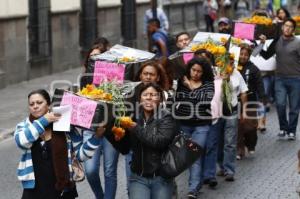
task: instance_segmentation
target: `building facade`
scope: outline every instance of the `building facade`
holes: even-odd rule
[[[121,32],[122,0],[96,0],[95,13],[96,18],[92,18],[87,15],[83,16],[83,7],[90,9],[89,4],[83,5],[83,3],[91,1],[79,0],[20,0],[16,1],[6,0],[0,0],[0,73],[1,89],[7,85],[58,72],[82,66],[82,58],[83,44],[89,35],[84,33],[92,32],[92,29],[84,29],[86,23],[91,25],[87,27],[95,27],[94,34],[106,37],[110,40],[112,44],[122,44],[123,41]],[[168,1],[161,1],[163,8],[168,16],[170,24],[170,32],[175,34],[181,31],[195,32],[204,27],[202,12],[201,8],[202,0],[170,0]],[[136,47],[142,49],[146,49],[147,43],[143,34],[143,17],[146,9],[150,8],[149,0],[136,0]]]

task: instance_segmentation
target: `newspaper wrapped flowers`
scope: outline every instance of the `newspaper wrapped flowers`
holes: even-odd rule
[[[89,84],[81,90],[78,94],[94,100],[104,101],[113,103],[115,108],[114,107],[115,119],[114,126],[112,127],[112,131],[115,137],[115,140],[118,141],[124,137],[125,133],[125,128],[128,128],[132,126],[133,122],[131,118],[129,117],[125,117],[126,109],[125,104],[124,106],[124,101],[119,84],[118,84],[114,82],[105,82],[100,85],[101,86],[96,87],[95,85]]]
[[[261,25],[271,26],[272,24],[272,19],[268,18],[269,17],[260,16],[255,15],[255,16],[250,17],[252,18],[244,18],[242,21],[245,23],[249,23]]]
[[[197,50],[204,49],[208,50],[211,53],[216,56],[223,55],[226,53],[226,48],[222,45],[222,41],[219,43],[216,42],[211,39],[208,39],[207,42],[203,43],[194,44],[191,46],[191,50],[192,52],[196,52]]]

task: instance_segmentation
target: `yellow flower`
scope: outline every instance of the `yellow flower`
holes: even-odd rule
[[[241,71],[243,68],[243,66],[242,65],[238,65],[237,68],[237,70]]]
[[[294,16],[293,19],[298,23],[300,23],[300,16]]]
[[[268,25],[266,26],[272,25],[272,19],[268,18],[269,17],[259,16],[256,15],[250,18],[247,18],[243,19],[243,22],[248,23],[257,24],[264,25]]]
[[[233,71],[233,67],[231,65],[227,65],[226,69],[226,73],[230,75],[231,75]]]
[[[227,39],[223,37],[222,36],[220,40],[223,45],[225,45],[227,43]]]
[[[127,57],[125,56],[119,59],[120,62],[132,62],[136,60],[132,57]]]

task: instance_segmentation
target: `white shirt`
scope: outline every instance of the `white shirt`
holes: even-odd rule
[[[231,104],[233,107],[237,105],[238,103],[238,95],[242,93],[246,93],[248,90],[248,88],[241,74],[235,69],[234,68],[233,72],[230,77],[230,84],[232,88],[232,99]]]

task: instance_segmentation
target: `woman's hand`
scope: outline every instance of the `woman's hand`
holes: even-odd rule
[[[99,126],[96,130],[95,135],[96,138],[102,138],[104,134],[106,129],[104,124],[103,126]]]
[[[50,112],[46,113],[44,116],[47,120],[49,123],[55,122],[59,120],[61,116],[61,115],[56,113]]]
[[[264,44],[267,38],[265,35],[261,34],[259,37],[260,40],[262,44]]]
[[[187,86],[188,88],[193,89],[191,87],[191,83],[187,77],[185,75],[183,78],[183,84]]]
[[[136,127],[137,125],[137,123],[136,122],[132,122],[130,127],[128,127],[128,129],[132,129]]]

